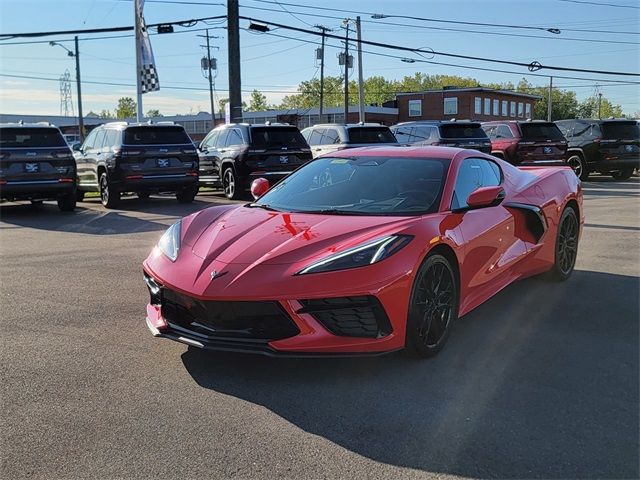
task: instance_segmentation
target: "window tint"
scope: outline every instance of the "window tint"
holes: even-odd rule
[[[317,145],[321,144],[322,138],[324,134],[325,130],[326,129],[314,129],[311,134],[310,137],[309,142],[308,140],[309,145]]]
[[[391,128],[392,132],[398,141],[402,143],[412,143],[412,128],[405,126],[397,126],[399,127]]]
[[[100,130],[96,135],[92,149],[97,150],[102,148],[106,132],[105,130]]]
[[[496,125],[483,125],[482,128],[485,132],[488,137],[492,139],[496,137],[496,133],[498,126]]]
[[[569,121],[567,122],[557,122],[556,124],[562,133],[565,137],[565,138],[569,138],[573,137],[573,122]],[[577,121],[576,126],[578,126],[579,122],[578,123]]]
[[[348,143],[356,144],[377,143],[397,143],[396,139],[388,128],[389,127],[354,127],[348,129]]]
[[[640,137],[639,129],[636,122],[606,122],[602,123],[603,138],[610,139],[638,140]]]
[[[412,134],[413,138],[413,142],[425,142],[431,140],[437,139],[436,131],[436,127],[423,126],[419,126],[413,128]]]
[[[337,130],[332,128],[327,128],[329,129],[326,129],[325,133],[322,138],[322,143],[323,145],[330,144],[336,144],[340,143],[340,141],[339,134]]]
[[[0,128],[0,146],[6,148],[33,147],[58,147],[67,146],[63,136],[57,128]]]
[[[513,138],[514,136],[510,128],[506,125],[500,125],[497,127],[496,134],[496,138]]]
[[[219,133],[216,139],[215,147],[219,149],[220,148],[224,148],[226,145],[226,141],[229,133],[229,129],[224,129],[219,132]]]
[[[82,150],[89,150],[92,148],[98,131],[97,130],[93,130],[89,133],[88,137],[85,140],[82,146]]]
[[[305,140],[309,143],[311,132],[312,134],[312,129],[310,128],[306,128],[301,131],[301,135],[305,138]]]
[[[234,128],[229,131],[229,132],[227,140],[226,145],[230,147],[233,146],[241,145],[245,143],[242,136],[241,131],[238,129]]]
[[[501,179],[501,173],[498,165],[493,162],[482,159],[469,158],[463,161],[460,167],[457,178],[451,207],[454,209],[466,207],[468,197],[472,192],[481,187],[500,185]]]
[[[220,132],[215,130],[214,130],[207,136],[203,142],[202,141],[201,147],[210,148],[214,147],[215,145]]]
[[[160,145],[193,144],[183,127],[179,126],[172,127],[164,126],[159,126],[155,127],[151,126],[130,127],[125,130],[123,143],[127,145]]]
[[[552,123],[524,123],[520,125],[523,138],[533,139],[558,140],[564,140],[562,133],[556,124]]]
[[[441,137],[450,139],[453,138],[470,139],[468,138],[478,139],[476,138],[486,139],[487,136],[479,124],[458,124],[454,125],[444,125],[440,126]]]
[[[292,148],[307,148],[308,145],[304,138],[296,127],[280,127],[272,126],[270,127],[253,127],[251,130],[251,145],[256,148],[279,148],[283,147]]]
[[[118,142],[117,141],[118,136],[119,132],[117,130],[113,129],[108,129],[110,130],[106,130],[105,138],[104,140],[103,147],[106,147],[110,148],[116,146]]]

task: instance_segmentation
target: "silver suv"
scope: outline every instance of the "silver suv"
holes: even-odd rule
[[[381,144],[398,144],[397,140],[389,128],[383,125],[375,123],[359,123],[357,124],[318,124],[302,130],[302,134],[311,148],[312,152],[314,158],[326,154],[334,152],[341,149],[380,145]]]

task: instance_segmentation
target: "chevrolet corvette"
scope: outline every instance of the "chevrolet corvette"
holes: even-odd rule
[[[454,322],[516,280],[543,273],[551,280],[568,280],[574,268],[584,219],[582,185],[570,168],[516,167],[479,151],[440,147],[369,147],[342,151],[312,160],[270,188],[265,179],[257,179],[252,186],[255,202],[211,207],[178,220],[163,235],[142,266],[150,296],[145,319],[151,334],[196,347],[287,356],[378,354],[404,349],[418,358],[433,356],[443,348]]]

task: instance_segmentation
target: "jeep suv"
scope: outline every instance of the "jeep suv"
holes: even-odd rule
[[[554,123],[543,121],[532,121],[495,121],[482,123],[482,127],[490,138],[492,146],[492,155],[503,159],[512,164],[524,166],[531,165],[558,166],[567,166],[566,160],[567,142],[562,133]]]
[[[271,185],[290,174],[295,169],[312,159],[310,148],[297,127],[286,124],[228,124],[217,127],[204,138],[199,147],[200,169],[200,186],[222,187],[228,199],[238,199],[243,197],[249,188],[252,180],[261,177],[266,178]]]
[[[76,166],[70,149],[58,128],[49,124],[27,124],[26,123],[0,124],[0,195],[3,200],[29,200],[36,205],[45,200],[56,199],[60,211],[74,211],[76,204]]]
[[[318,124],[302,130],[302,134],[310,145],[313,153],[314,158],[326,154],[347,148],[352,148],[385,144],[398,144],[398,142],[389,128],[389,127],[375,123],[360,123],[356,124]]]
[[[612,175],[615,180],[627,180],[633,173],[634,169],[640,167],[640,132],[638,124],[635,120],[620,120],[612,119],[604,120],[582,119],[556,121],[556,123],[568,140],[568,162],[572,167],[581,180],[587,180],[591,172],[598,172]]]
[[[390,128],[400,144],[413,145],[435,145],[478,150],[485,153],[491,153],[491,143],[480,123],[464,121],[417,121],[400,123]]]
[[[99,192],[102,204],[107,208],[117,208],[122,192],[134,192],[141,198],[146,198],[153,193],[175,193],[178,201],[182,203],[191,203],[198,191],[198,158],[196,149],[182,126],[175,125],[171,122],[162,122],[155,124],[130,124],[126,122],[114,122],[97,127],[88,135],[82,146],[74,145],[78,179],[78,201],[82,201],[85,192]]]

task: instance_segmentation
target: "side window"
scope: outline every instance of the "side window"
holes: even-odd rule
[[[499,125],[496,132],[496,138],[513,138],[513,134],[510,129],[507,125]]]
[[[101,149],[102,148],[106,132],[105,130],[100,130],[96,135],[92,149],[93,150]]]
[[[488,126],[484,126],[482,127],[485,132],[490,139],[492,139],[496,138],[496,134],[498,126],[496,125],[492,125]]]
[[[415,127],[412,132],[413,138],[412,142],[424,142],[429,141],[433,130],[431,127]]]
[[[340,143],[340,141],[339,134],[337,130],[332,128],[328,128],[330,129],[326,129],[325,133],[322,138],[321,144],[325,145],[330,144],[336,144]]]
[[[573,136],[578,137],[585,137],[589,136],[591,129],[591,124],[584,122],[576,122],[573,132]]]
[[[215,146],[218,137],[220,132],[214,130],[205,138],[201,145],[202,146],[207,148],[211,148]]]
[[[219,149],[220,148],[224,148],[226,145],[226,141],[229,133],[229,129],[224,129],[219,132],[219,133],[216,139],[215,147]]]
[[[558,122],[556,124],[562,133],[567,139],[573,137],[573,124],[570,122]]]
[[[117,136],[118,131],[114,129],[110,129],[106,131],[103,147],[110,148],[114,147],[116,145],[117,141],[116,142]]]
[[[310,136],[309,142],[308,140],[309,145],[317,145],[321,144],[322,138],[325,131],[325,129],[314,129]]]
[[[82,150],[87,151],[85,150],[90,150],[94,147],[93,146],[96,136],[98,132],[97,130],[94,130],[90,132],[88,136],[85,140],[82,146]]]
[[[309,143],[311,132],[312,134],[312,129],[308,128],[306,128],[301,131],[301,134],[307,143]]]
[[[403,143],[410,143],[414,141],[411,134],[411,127],[400,126],[392,130],[398,142]]]
[[[240,130],[235,128],[232,128],[229,133],[227,140],[226,145],[230,147],[232,146],[236,146],[244,144],[244,141]]]
[[[467,207],[467,198],[472,192],[481,187],[500,185],[501,179],[501,173],[498,165],[493,162],[482,159],[468,158],[463,161],[458,172],[451,208],[454,209]]]

